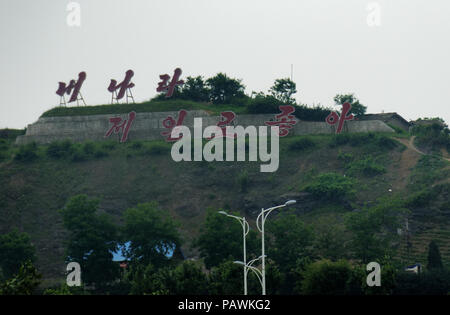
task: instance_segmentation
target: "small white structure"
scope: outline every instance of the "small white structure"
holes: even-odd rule
[[[415,265],[407,266],[405,269],[405,271],[414,273],[418,274],[420,273],[422,268],[421,264],[413,264]]]

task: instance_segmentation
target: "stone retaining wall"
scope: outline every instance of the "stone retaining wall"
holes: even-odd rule
[[[117,139],[119,141],[120,134],[113,134],[109,137],[105,139],[105,134],[112,127],[108,118],[115,117],[128,118],[128,114],[106,115],[78,116],[52,117],[40,117],[36,123],[28,125],[26,134],[16,139],[16,144],[26,144],[34,141],[41,144],[51,143],[51,141],[69,139],[75,142],[80,142],[88,140],[97,141]],[[170,115],[176,120],[178,116],[178,112],[145,112],[141,113],[137,113],[129,132],[128,137],[128,141],[133,140],[164,140],[164,137],[160,133],[167,130],[163,125],[163,120]],[[344,126],[343,132],[393,132],[395,131],[383,122],[378,120],[372,120],[368,121],[347,121]],[[290,130],[289,135],[319,134],[328,134],[335,133],[335,126],[330,126],[324,122],[316,122],[298,121],[296,125]],[[193,121],[195,117],[202,117],[203,128],[213,125],[216,125],[220,118],[219,116],[213,116],[202,110],[188,111],[183,123],[183,125],[193,128]],[[275,114],[259,114],[257,115],[237,115],[234,123],[245,127],[250,125],[259,126],[265,126],[264,122],[274,119]]]

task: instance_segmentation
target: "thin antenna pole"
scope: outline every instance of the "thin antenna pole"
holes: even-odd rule
[[[406,228],[406,243],[407,255],[407,259],[408,265],[410,262],[410,255],[411,247],[409,231],[409,221],[407,217],[405,222]]]
[[[291,81],[293,81],[293,64],[291,64]]]

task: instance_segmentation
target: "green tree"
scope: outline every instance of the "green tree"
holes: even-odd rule
[[[284,212],[277,216],[266,222],[267,231],[271,234],[268,235],[268,256],[275,261],[282,271],[289,271],[294,268],[297,259],[309,255],[313,239],[313,233],[311,228],[305,225],[299,217],[294,214]]]
[[[242,294],[243,290],[243,267],[234,263],[234,262],[230,260],[222,263],[212,269],[209,278],[209,293],[213,295],[238,295]]]
[[[125,273],[123,278],[123,282],[129,286],[129,293],[133,295],[153,294],[158,292],[168,294],[168,292],[163,291],[163,286],[159,279],[160,275],[157,268],[151,264],[145,265],[141,263],[134,264],[130,264]]]
[[[204,80],[202,76],[192,77],[188,76],[182,88],[181,93],[181,97],[184,99],[201,102],[205,102],[209,100],[209,91]]]
[[[421,119],[417,120],[411,132],[416,136],[416,145],[420,146],[422,149],[427,150],[434,152],[440,153],[441,149],[444,148],[450,153],[450,131],[447,125],[442,118],[429,118],[427,119]]]
[[[28,260],[21,265],[18,271],[17,275],[1,284],[0,285],[0,295],[31,295],[36,289],[40,283],[42,275],[38,273],[37,269],[35,268],[30,260]]]
[[[314,228],[315,234],[315,238],[314,247],[317,253],[320,257],[334,261],[345,257],[346,250],[345,243],[346,243],[345,236],[344,228],[335,220],[327,218],[320,218]]]
[[[407,210],[403,208],[403,200],[383,198],[378,200],[378,204],[370,208],[365,208],[359,211],[349,213],[346,217],[346,227],[353,234],[350,244],[350,249],[352,250],[354,258],[358,259],[365,263],[381,258],[390,253],[394,249],[389,245],[396,234],[394,232],[398,225],[397,219],[399,214],[405,213]]]
[[[283,294],[289,294],[293,293],[295,282],[293,275],[294,274],[297,260],[305,258],[311,254],[311,247],[314,237],[312,229],[304,224],[296,215],[288,212],[285,212],[277,216],[266,222],[267,240],[266,246],[268,258],[273,261],[278,267],[282,277],[279,291]]]
[[[125,224],[123,230],[123,235],[126,241],[130,241],[130,245],[124,254],[129,259],[146,265],[150,263],[157,267],[161,266],[167,262],[169,254],[177,249],[181,245],[181,240],[177,229],[178,225],[170,216],[168,212],[158,208],[157,202],[138,204],[135,208],[127,209],[123,215]]]
[[[89,200],[86,195],[78,195],[71,198],[64,209],[60,210],[63,217],[63,222],[66,229],[70,231],[66,252],[68,261],[79,262],[81,269],[83,282],[87,284],[94,284],[95,282],[96,287],[101,287],[116,279],[119,273],[119,268],[117,264],[112,261],[112,252],[117,250],[117,241],[118,237],[117,228],[106,214],[98,214],[97,211],[99,200]]]
[[[23,145],[20,146],[18,151],[14,157],[15,160],[18,161],[27,163],[36,160],[38,157],[38,148],[37,143],[34,142]]]
[[[353,113],[356,117],[364,115],[367,109],[367,107],[360,103],[360,101],[353,95],[355,94],[337,94],[334,98],[336,105],[342,105],[347,102],[348,104],[349,102],[351,106],[351,110],[350,113]]]
[[[307,295],[344,295],[350,292],[351,283],[354,278],[352,276],[353,271],[351,266],[348,261],[340,260],[336,262],[332,262],[328,260],[319,260],[307,266],[304,274],[304,278],[301,284],[301,293]]]
[[[217,104],[221,104],[230,103],[235,98],[245,97],[244,92],[245,87],[240,80],[230,78],[225,74],[219,73],[213,77],[206,80],[207,87],[209,88],[210,94],[210,99],[213,103]]]
[[[22,264],[28,260],[32,262],[35,260],[35,249],[31,242],[28,234],[19,232],[15,227],[11,232],[6,234],[0,235],[0,266],[2,270],[4,278],[9,278],[18,272]]]
[[[208,208],[205,221],[202,227],[199,237],[194,241],[194,246],[199,247],[200,255],[204,260],[205,266],[209,269],[214,266],[217,266],[223,262],[229,260],[242,260],[243,254],[243,236],[242,226],[235,220],[220,214],[216,211]],[[251,229],[246,238],[247,256],[249,258],[255,256],[259,246],[256,237],[256,232]]]
[[[249,113],[256,114],[278,113],[279,111],[279,106],[284,104],[280,101],[274,97],[270,95],[265,96],[264,94],[258,94],[253,98],[251,99],[247,105],[247,109]]]
[[[269,91],[273,97],[285,104],[295,104],[295,99],[291,96],[297,92],[296,88],[296,84],[288,78],[283,78],[285,79],[276,79],[273,86],[269,89]]]
[[[175,280],[175,287],[171,288],[169,286],[169,292],[179,295],[203,295],[207,294],[208,285],[207,278],[200,265],[192,261],[185,261],[174,269],[173,276]]]
[[[429,243],[428,249],[427,264],[427,269],[430,270],[437,269],[441,269],[443,268],[440,251],[438,246],[436,242],[433,240]]]
[[[418,274],[407,272],[399,272],[396,278],[396,285],[393,294],[398,295],[447,295],[450,290],[450,271],[443,269],[433,269],[424,271]]]
[[[191,261],[185,261],[177,266],[169,266],[158,269],[154,266],[150,264],[146,266],[139,264],[134,266],[135,269],[129,273],[128,278],[131,284],[131,294],[150,294],[157,295],[161,294],[188,295],[205,295],[208,291],[208,281],[206,276],[199,265]]]

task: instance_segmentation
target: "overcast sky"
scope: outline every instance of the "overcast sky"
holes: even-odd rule
[[[134,93],[136,101],[147,100],[155,95],[160,73],[172,74],[176,66],[183,69],[182,77],[201,75],[208,78],[219,72],[242,79],[248,93],[255,91],[267,91],[277,78],[290,77],[292,63],[294,67],[293,78],[297,85],[296,101],[310,105],[320,103],[326,106],[333,105],[333,96],[339,93],[354,93],[371,113],[382,112],[398,112],[407,119],[439,116],[450,122],[449,106],[450,94],[450,0],[380,0],[376,1],[354,0],[126,0],[79,0],[81,23],[80,27],[67,25],[67,5],[72,1],[60,0],[0,0],[1,45],[0,100],[0,128],[23,128],[36,121],[43,112],[59,104],[59,98],[55,93],[59,81],[68,81],[84,70],[88,75],[81,92],[89,106],[110,102],[110,94],[107,89],[110,79],[114,78],[121,82],[127,69],[134,69]],[[376,19],[377,5],[367,8],[370,3],[378,4],[380,15],[379,26]]]

